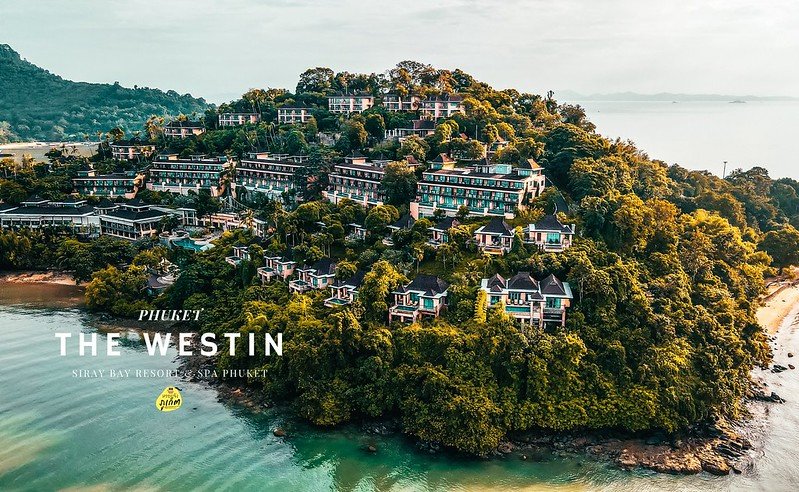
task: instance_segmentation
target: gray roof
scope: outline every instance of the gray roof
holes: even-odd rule
[[[433,226],[432,228],[437,230],[446,231],[453,227],[460,225],[460,223],[457,218],[451,217],[445,217]]]
[[[408,214],[405,214],[397,221],[390,226],[400,229],[410,229],[416,221],[413,217]]]
[[[567,295],[563,283],[556,277],[552,274],[551,274],[540,282],[540,290],[543,294],[564,296]]]
[[[158,218],[168,215],[168,213],[156,210],[148,210],[136,211],[125,209],[117,209],[106,212],[105,216],[119,218],[134,221],[147,219]]]
[[[572,233],[573,231],[571,227],[563,224],[558,220],[556,216],[551,214],[547,214],[542,217],[539,221],[534,224],[535,230],[546,231],[556,231],[561,232]]]
[[[335,274],[336,263],[329,258],[323,258],[315,263],[309,268],[315,270],[317,275],[330,275]]]
[[[424,295],[432,296],[438,294],[440,294],[446,291],[448,287],[448,283],[436,276],[423,274],[418,274],[409,285],[402,288],[401,292],[414,291],[424,292]]]
[[[0,212],[1,213],[11,215],[21,215],[42,216],[49,215],[72,216],[80,216],[92,214],[94,212],[94,208],[87,205],[77,207],[73,206],[60,207],[62,206],[23,206]]]
[[[517,290],[526,290],[535,291],[539,290],[538,282],[531,276],[529,272],[521,272],[511,277],[507,282],[507,288]]]
[[[479,232],[486,233],[509,235],[513,235],[513,231],[504,219],[500,217],[494,217],[484,226],[479,229]]]
[[[365,275],[365,271],[357,270],[349,279],[341,281],[341,280],[335,282],[333,285],[337,287],[350,286],[357,289],[362,285]]]

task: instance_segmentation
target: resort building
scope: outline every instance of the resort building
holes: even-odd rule
[[[257,272],[262,283],[268,283],[276,279],[284,281],[288,280],[294,273],[296,263],[285,256],[279,255],[274,255],[266,253],[264,256],[265,266],[257,269]]]
[[[365,274],[365,272],[359,270],[352,276],[348,279],[343,281],[335,280],[331,286],[331,297],[325,300],[324,305],[328,307],[338,307],[352,303],[358,298],[358,290],[363,282]]]
[[[402,96],[395,93],[384,94],[382,101],[382,105],[387,111],[391,112],[414,111],[418,110],[421,104],[422,98],[417,95]]]
[[[539,282],[526,272],[521,272],[508,279],[503,278],[499,273],[488,279],[482,279],[480,288],[486,293],[489,307],[504,306],[505,312],[514,318],[526,324],[536,325],[542,328],[548,323],[564,326],[566,321],[566,310],[569,306],[573,297],[569,284],[561,281],[552,274]]]
[[[450,217],[446,217],[427,229],[432,233],[428,243],[435,248],[437,248],[441,245],[449,242],[449,230],[460,225],[460,223],[456,218]]]
[[[374,105],[374,97],[369,95],[335,95],[328,97],[328,108],[330,112],[340,114],[360,113],[370,108]]]
[[[463,97],[456,94],[445,94],[438,96],[430,97],[421,101],[420,106],[420,111],[423,116],[434,119],[445,118],[449,118],[455,114],[464,112]]]
[[[155,191],[162,191],[186,195],[191,190],[197,191],[203,189],[210,191],[212,196],[218,196],[222,193],[221,184],[222,176],[228,171],[230,164],[225,156],[213,157],[208,157],[201,155],[192,156],[188,159],[178,158],[177,154],[160,154],[154,160],[150,169],[150,177],[146,188]]]
[[[523,236],[525,244],[534,244],[541,250],[547,252],[560,252],[570,247],[572,243],[576,228],[576,224],[565,225],[561,223],[555,215],[546,215],[537,222],[526,226],[523,231]]]
[[[279,124],[292,124],[305,123],[312,117],[311,108],[298,106],[284,106],[277,109],[277,119]]]
[[[367,230],[364,225],[355,223],[350,223],[349,226],[353,230],[348,234],[347,239],[351,241],[365,240],[367,236]]]
[[[448,284],[438,277],[419,273],[413,281],[394,292],[394,304],[389,310],[389,322],[396,320],[403,322],[415,322],[420,319],[427,317],[437,318],[446,307]]]
[[[485,225],[480,227],[474,233],[474,237],[477,244],[481,251],[485,253],[503,255],[511,250],[515,234],[513,229],[502,218],[494,217]]]
[[[243,261],[250,261],[249,246],[244,246],[238,245],[232,247],[232,255],[225,257],[225,261],[229,264],[235,267],[239,265]]]
[[[425,172],[417,187],[417,199],[419,215],[423,217],[432,216],[436,209],[442,209],[448,215],[455,215],[461,206],[466,206],[472,215],[512,217],[517,210],[524,210],[531,201],[542,193],[545,185],[545,178],[540,167],[523,167],[513,168],[507,164],[493,164],[484,159],[469,167],[457,168],[442,155],[431,163],[431,169]]]
[[[164,137],[181,138],[186,138],[203,134],[205,131],[203,124],[197,121],[179,120],[175,120],[164,126]]]
[[[28,198],[19,205],[0,204],[0,228],[4,229],[29,228],[34,229],[52,227],[66,227],[77,233],[84,234],[93,234],[97,232],[100,224],[93,207],[87,205],[86,200],[72,198],[56,201],[51,201],[37,196],[33,196]]]
[[[343,199],[349,199],[368,207],[383,205],[385,198],[380,185],[385,174],[385,169],[373,163],[367,163],[366,158],[358,154],[346,157],[344,163],[334,165],[334,171],[329,174],[330,190],[323,191],[323,196],[328,200],[336,204]]]
[[[119,140],[110,144],[111,151],[113,159],[120,161],[145,161],[154,153],[156,149],[155,145],[136,138],[128,140]]]
[[[273,200],[281,200],[284,194],[296,189],[296,176],[298,171],[305,166],[309,156],[291,156],[287,154],[277,154],[271,155],[265,152],[251,153],[238,164],[236,171],[236,187],[244,187],[248,192],[263,193]]]
[[[416,136],[423,138],[434,133],[435,131],[435,120],[412,120],[409,127],[404,127],[386,130],[385,135],[386,140],[395,139],[402,141],[411,136]]]
[[[324,289],[328,287],[333,283],[335,276],[336,263],[328,258],[323,258],[311,266],[304,266],[296,269],[297,274],[297,278],[289,282],[289,291],[301,293],[309,290]]]
[[[101,206],[97,207],[101,234],[131,240],[137,240],[155,235],[161,220],[169,216],[172,212],[161,209],[156,209],[138,199],[134,199],[126,203],[114,204],[110,202],[101,202]]]
[[[88,168],[78,171],[78,176],[72,179],[73,185],[76,192],[81,195],[88,196],[118,197],[133,198],[145,181],[145,175],[132,171],[117,172],[103,175],[96,174],[96,170]]]
[[[218,127],[226,127],[239,126],[247,124],[255,124],[259,122],[261,118],[260,114],[256,113],[237,113],[227,112],[218,114]]]

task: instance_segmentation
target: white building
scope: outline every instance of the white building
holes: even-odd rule
[[[203,134],[205,131],[204,127],[200,122],[177,120],[169,123],[164,127],[164,134],[166,137],[179,138],[186,138]]]
[[[367,95],[335,95],[328,97],[328,108],[330,112],[341,114],[359,113],[371,108],[374,104],[374,97]]]
[[[279,124],[290,124],[305,123],[312,117],[311,108],[307,107],[291,106],[284,106],[277,109],[277,118]]]
[[[218,127],[224,127],[239,126],[247,124],[254,124],[260,122],[260,114],[256,113],[237,113],[227,112],[218,114]]]
[[[421,101],[420,108],[420,113],[428,118],[436,119],[443,118],[448,118],[458,113],[464,113],[463,97],[456,94],[443,94],[445,95],[430,97]]]
[[[155,145],[135,138],[128,140],[119,140],[110,144],[112,156],[115,160],[124,161],[142,161],[147,159],[154,153],[156,149]]]
[[[50,227],[66,227],[78,233],[89,234],[97,232],[100,224],[93,207],[87,205],[87,201],[79,199],[68,199],[57,201],[51,201],[33,195],[18,205],[0,204],[0,228],[6,229],[27,228],[35,229]]]
[[[422,98],[417,95],[411,95],[403,96],[394,93],[384,94],[382,101],[382,106],[389,112],[416,111],[420,107]]]
[[[552,274],[538,282],[528,272],[522,272],[506,280],[499,273],[488,279],[482,279],[480,289],[486,292],[489,308],[504,305],[505,312],[512,317],[527,324],[544,327],[545,323],[555,323],[564,327],[566,320],[566,310],[570,305],[573,296],[569,284],[561,281]]]

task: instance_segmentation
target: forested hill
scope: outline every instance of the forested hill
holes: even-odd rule
[[[100,131],[104,132],[113,127],[119,127],[127,131],[139,130],[150,115],[174,116],[181,114],[202,113],[208,106],[205,100],[188,95],[180,95],[176,92],[145,88],[126,89],[118,84],[103,84],[68,81],[22,59],[9,45],[0,44],[0,143],[19,140],[42,140],[53,141],[82,139],[87,135],[92,138]]]

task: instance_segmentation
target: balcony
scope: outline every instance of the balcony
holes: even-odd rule
[[[331,308],[341,307],[350,304],[351,300],[348,298],[330,297],[324,301],[324,306]]]
[[[303,293],[312,289],[312,287],[309,283],[305,281],[300,279],[296,279],[289,282],[289,290],[292,292]]]

